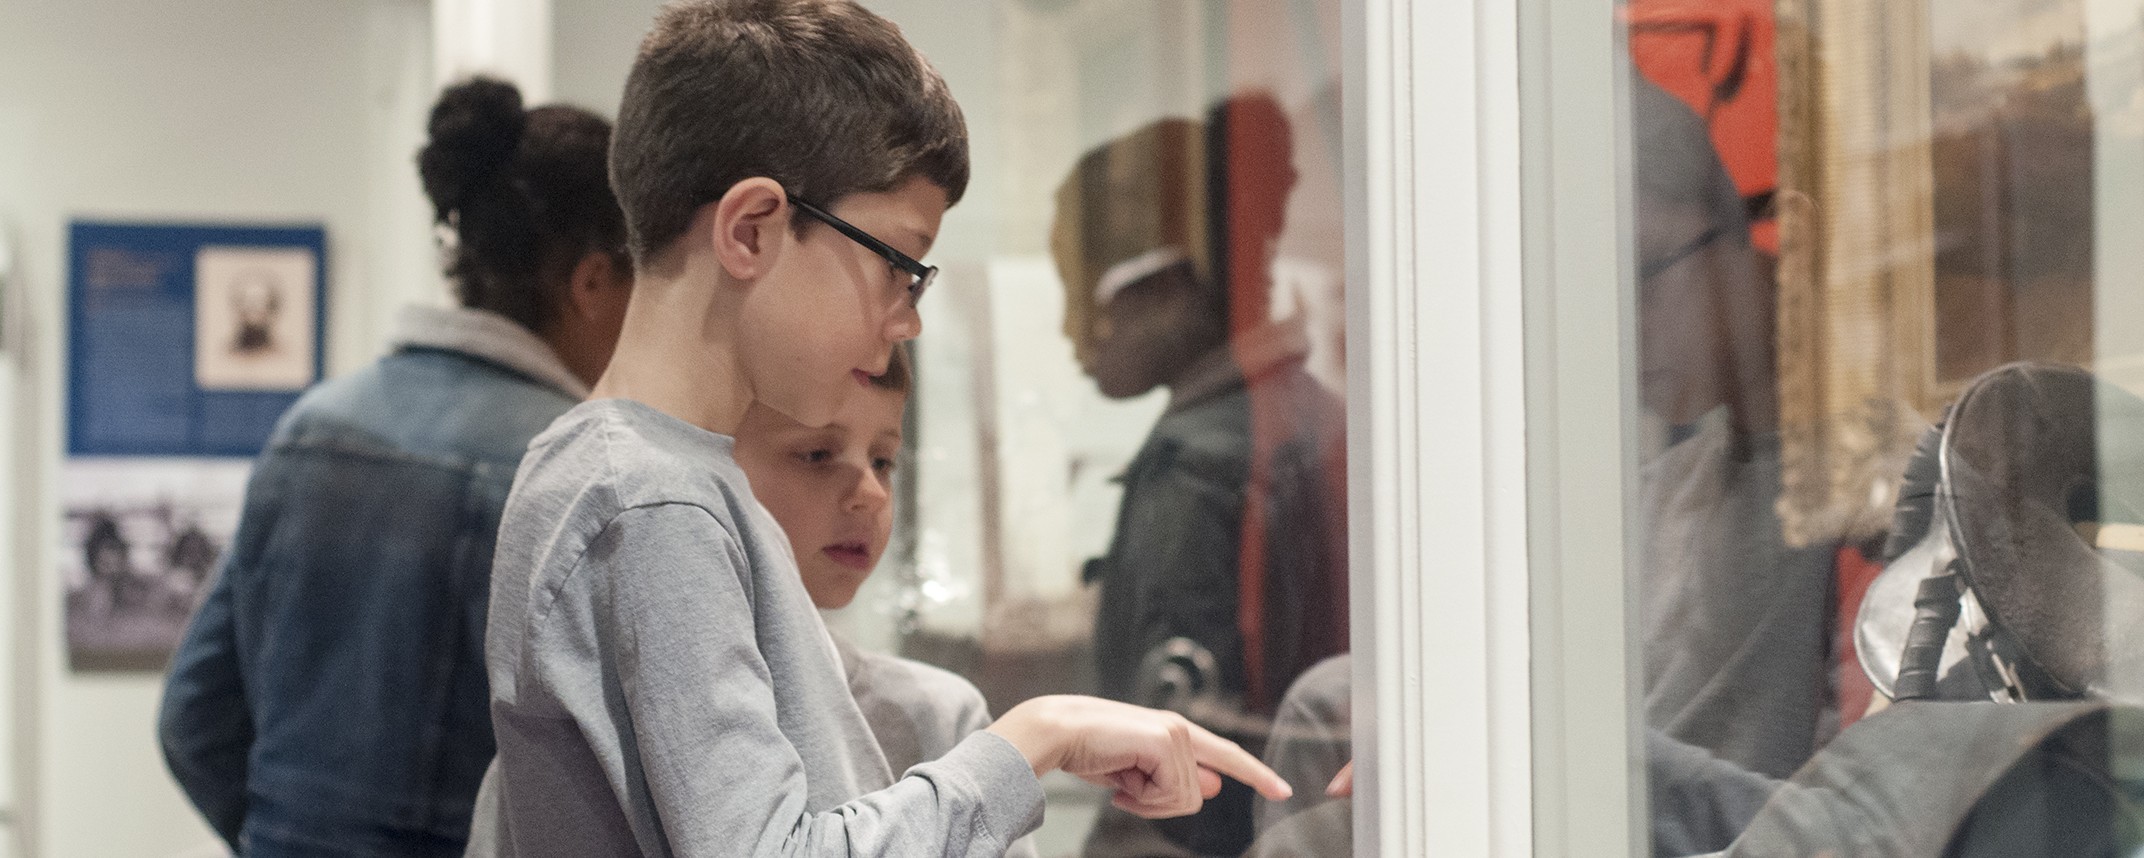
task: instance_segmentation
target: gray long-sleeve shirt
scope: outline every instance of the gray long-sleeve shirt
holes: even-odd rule
[[[775,527],[758,509],[731,454],[732,441],[631,401],[602,399],[576,407],[531,444],[504,513],[494,570],[487,652],[498,753],[479,815],[495,816],[496,850],[500,855],[995,856],[1039,824],[1043,794],[1027,762],[1012,745],[988,731],[970,734],[941,759],[915,766],[897,781],[849,689],[841,664]]]
[[[988,727],[992,720],[984,696],[971,682],[949,671],[911,659],[860,649],[836,635],[836,647],[847,673],[850,690],[893,770],[901,771],[944,756],[969,736]],[[1038,853],[1031,836],[1014,841],[1006,850],[1007,858],[1035,858]]]

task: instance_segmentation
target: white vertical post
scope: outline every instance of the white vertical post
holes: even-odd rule
[[[433,215],[415,169],[415,157],[427,139],[425,118],[437,92],[432,59],[434,52],[431,8],[421,2],[369,3],[365,16],[365,82],[373,98],[366,103],[366,202],[362,227],[332,238],[331,258],[342,248],[354,250],[354,279],[333,284],[329,296],[329,375],[355,370],[378,356],[387,345],[396,312],[406,304],[442,305],[450,301],[442,280],[432,226]]]
[[[552,96],[553,13],[551,0],[432,0],[435,79],[440,85],[474,73],[492,74],[517,84],[529,104],[546,103]]]
[[[1368,798],[1357,803],[1357,855],[1525,856],[1533,854],[1524,328],[1521,297],[1518,0],[1363,0],[1350,6],[1346,23],[1347,199],[1351,487],[1357,764]]]
[[[1520,36],[1523,145],[1528,385],[1527,416],[1532,604],[1535,848],[1541,856],[1640,856],[1647,854],[1642,757],[1636,753],[1642,671],[1628,633],[1635,591],[1625,570],[1637,569],[1628,517],[1635,491],[1636,378],[1634,266],[1628,261],[1628,75],[1614,4],[1592,0],[1530,0],[1521,10]]]

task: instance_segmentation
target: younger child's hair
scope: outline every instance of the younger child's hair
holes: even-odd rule
[[[536,332],[552,322],[574,266],[590,251],[617,253],[623,265],[624,221],[608,183],[605,165],[612,127],[601,116],[576,107],[553,105],[526,110],[514,84],[479,76],[447,88],[433,107],[428,121],[430,139],[418,155],[419,173],[439,224],[451,231],[444,268],[464,306],[496,312]]]
[[[768,177],[799,198],[825,207],[850,194],[886,191],[917,175],[945,189],[950,203],[960,200],[970,176],[965,120],[939,74],[906,42],[893,24],[848,0],[686,0],[663,9],[643,43],[627,80],[610,159],[611,179],[624,209],[634,258],[644,260],[668,246],[688,228],[697,211],[746,178]]]

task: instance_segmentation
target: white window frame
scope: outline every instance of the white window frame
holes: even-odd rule
[[[1609,0],[1354,0],[1345,10],[1350,426],[1356,747],[1364,798],[1357,802],[1356,855],[1644,855],[1642,770],[1634,764],[1633,658],[1626,643],[1628,532],[1635,339],[1619,202],[1626,198],[1618,105],[1625,88]]]

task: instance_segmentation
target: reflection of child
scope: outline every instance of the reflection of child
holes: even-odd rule
[[[747,412],[737,434],[736,456],[758,498],[788,535],[807,592],[822,611],[848,606],[885,551],[892,527],[891,475],[902,438],[902,413],[912,380],[905,353],[897,352],[887,372],[873,378],[872,387],[850,397],[827,426],[813,429],[760,405]],[[854,696],[895,773],[943,756],[968,735],[988,726],[991,718],[981,692],[959,675],[916,661],[859,649],[838,635],[834,638]],[[1033,855],[1032,842],[1022,837],[1007,854]]]
[[[1217,714],[1269,716],[1279,691],[1316,660],[1346,649],[1345,523],[1340,402],[1305,369],[1306,345],[1289,327],[1268,323],[1271,251],[1281,234],[1288,191],[1295,181],[1286,114],[1270,96],[1252,92],[1215,106],[1205,121],[1162,119],[1088,152],[1059,187],[1051,248],[1065,288],[1065,331],[1082,370],[1105,396],[1123,400],[1165,387],[1169,402],[1121,477],[1122,498],[1107,552],[1086,565],[1083,578],[1095,585],[1094,661],[1100,695],[1141,705],[1168,705],[1154,667],[1182,652],[1210,655],[1191,683],[1228,702]],[[1089,841],[1088,855],[1241,854],[1253,835],[1252,791],[1232,783],[1198,815],[1152,826],[1105,811]],[[1210,719],[1233,730],[1255,718]]]

